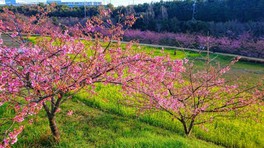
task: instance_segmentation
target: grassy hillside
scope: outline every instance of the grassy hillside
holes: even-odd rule
[[[125,147],[123,148],[132,147],[196,147],[204,148],[202,147],[218,147],[216,145],[193,138],[186,138],[174,132],[163,128],[150,125],[137,118],[133,118],[129,116],[119,115],[100,108],[92,107],[80,102],[76,99],[69,101],[62,106],[63,111],[58,114],[57,119],[62,136],[61,142],[58,144],[53,143],[50,136],[50,132],[48,126],[48,121],[46,120],[44,112],[41,112],[40,117],[35,118],[35,122],[34,125],[27,125],[26,129],[21,135],[18,143],[15,144],[14,147],[83,147]],[[73,110],[74,114],[69,117],[65,117],[69,109]]]
[[[216,147],[220,146],[229,147],[264,147],[264,128],[262,123],[258,123],[252,120],[239,118],[225,119],[220,118],[212,123],[201,126],[195,128],[192,135],[188,138],[184,136],[182,127],[179,122],[175,120],[165,112],[158,111],[147,111],[142,115],[135,106],[128,106],[125,104],[126,100],[134,99],[124,97],[120,87],[116,86],[98,84],[96,89],[97,95],[92,95],[82,91],[72,99],[63,104],[61,113],[60,111],[57,117],[58,125],[61,131],[61,142],[57,144],[51,141],[51,135],[45,114],[41,111],[40,116],[34,118],[34,125],[26,125],[25,131],[21,135],[19,141],[13,147]],[[246,82],[250,85],[258,82],[258,78],[263,77],[264,73],[264,68],[263,64],[244,62],[238,62],[233,68],[227,77],[231,79],[241,77],[241,82]],[[173,55],[173,50],[165,50],[165,54],[167,54],[174,59],[180,59],[184,58],[195,59],[195,63],[198,68],[203,66],[203,58],[205,55],[193,52],[189,52],[177,51],[177,56]],[[211,58],[214,59],[213,63],[226,64],[233,58],[211,54]],[[161,50],[147,47],[141,47],[141,49],[136,49],[140,52],[154,52],[155,55],[164,55],[159,51]],[[66,116],[69,109],[74,111],[73,116]],[[0,115],[4,112],[8,112],[2,107],[0,107]],[[262,113],[258,118],[262,120],[264,116]]]
[[[77,95],[74,99],[79,101],[84,104],[89,106],[95,108],[120,116],[124,116],[129,117],[133,119],[137,119],[145,123],[171,131],[177,134],[183,135],[183,131],[182,127],[178,121],[173,119],[170,115],[165,112],[146,112],[143,114],[137,114],[139,113],[137,109],[133,107],[129,107],[124,105],[124,100],[129,100],[132,98],[126,98],[122,97],[121,89],[116,86],[110,86],[98,85],[97,90],[97,96],[91,96],[83,92]],[[236,118],[228,119],[218,118],[220,119],[213,122],[195,128],[192,136],[195,136],[206,141],[209,141],[214,143],[220,145],[227,147],[264,147],[264,129],[262,123],[257,123],[249,119]],[[261,120],[263,118],[263,114],[258,116]]]

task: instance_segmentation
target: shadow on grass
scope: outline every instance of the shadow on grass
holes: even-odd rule
[[[48,127],[48,123],[43,110],[38,117],[37,122],[31,126],[27,126],[25,130],[14,147],[25,148],[32,147],[122,147],[126,148],[145,147],[172,147],[170,148],[179,147],[216,147],[215,145],[195,139],[187,138],[180,136],[175,132],[158,127],[149,125],[149,124],[136,119],[103,111],[94,107],[90,107],[80,102],[70,101],[62,105],[62,111],[57,114],[57,121],[61,135],[61,139],[60,143],[54,143]],[[71,117],[66,115],[69,109],[74,111],[74,113]]]

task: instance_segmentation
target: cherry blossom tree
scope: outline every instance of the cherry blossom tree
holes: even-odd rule
[[[142,110],[147,110],[152,109],[165,111],[166,112],[181,123],[185,134],[189,136],[194,126],[201,125],[212,121],[216,118],[225,117],[237,117],[241,116],[249,118],[247,113],[252,113],[252,108],[257,115],[261,111],[261,107],[263,104],[263,84],[263,80],[260,79],[259,84],[251,86],[245,85],[240,85],[237,80],[227,80],[225,74],[227,74],[233,64],[237,62],[239,58],[236,58],[228,65],[224,67],[210,65],[210,62],[205,61],[205,67],[202,69],[197,67],[186,59],[185,61],[178,61],[186,67],[180,71],[182,72],[174,73],[175,70],[163,72],[163,75],[159,75],[158,78],[162,84],[152,83],[154,81],[147,81],[143,86],[136,83],[132,86],[137,89],[137,93],[133,94],[140,99],[145,98],[143,102]],[[149,77],[145,76],[145,79],[151,79],[150,74]]]
[[[52,134],[55,140],[59,142],[60,136],[59,130],[56,124],[56,113],[60,110],[60,106],[72,96],[81,90],[85,90],[92,94],[96,83],[113,84],[122,85],[122,89],[134,91],[137,89],[128,89],[136,83],[143,86],[145,82],[152,81],[158,83],[162,78],[163,73],[173,68],[177,74],[182,69],[182,65],[177,61],[173,61],[166,57],[153,57],[138,51],[132,50],[132,42],[128,44],[123,50],[120,43],[111,46],[111,40],[121,40],[125,26],[130,26],[134,23],[135,19],[133,15],[127,16],[120,16],[120,23],[114,24],[110,19],[109,10],[102,10],[100,15],[92,18],[88,20],[85,26],[79,24],[73,27],[67,27],[63,30],[51,24],[45,13],[41,13],[36,16],[28,17],[5,10],[0,16],[7,18],[0,21],[0,29],[1,33],[7,35],[15,42],[19,43],[19,47],[7,47],[1,38],[0,43],[0,106],[7,105],[9,109],[15,112],[14,116],[6,117],[1,117],[0,125],[8,125],[7,129],[1,133],[3,140],[0,147],[6,147],[17,142],[17,138],[24,128],[23,122],[29,121],[31,124],[33,115],[37,115],[41,109],[45,109]],[[35,44],[27,41],[30,36],[38,32],[40,36],[36,38]],[[68,116],[72,115],[73,111],[69,111]],[[108,45],[103,44],[108,42]]]
[[[124,35],[124,39],[129,41],[130,40],[137,40],[141,43],[167,45],[186,48],[192,48],[205,50],[208,49],[212,51],[216,51],[220,52],[236,54],[246,56],[252,57],[263,58],[264,53],[263,46],[264,43],[263,38],[255,38],[251,35],[247,33],[243,34],[236,38],[206,36],[204,35],[176,33],[160,33],[148,31],[132,30],[127,30]]]
[[[96,83],[121,85],[123,89],[129,95],[139,96],[144,99],[148,98],[146,105],[149,108],[155,108],[165,110],[181,122],[187,135],[191,133],[192,127],[214,118],[216,114],[211,113],[227,113],[245,111],[245,107],[258,103],[261,95],[256,86],[242,90],[236,83],[230,85],[223,77],[230,67],[221,68],[219,69],[209,66],[203,71],[196,71],[192,64],[188,64],[187,60],[172,60],[167,56],[157,57],[145,54],[139,50],[134,50],[132,42],[128,43],[125,49],[121,48],[121,42],[112,45],[112,40],[121,41],[125,29],[134,23],[135,19],[133,15],[126,16],[120,15],[120,22],[116,23],[112,22],[109,14],[110,10],[102,10],[99,15],[87,20],[85,27],[80,24],[71,27],[65,27],[62,29],[58,26],[53,25],[47,16],[48,10],[44,10],[40,8],[40,12],[37,16],[28,17],[5,10],[1,13],[0,30],[1,34],[9,36],[13,41],[18,43],[19,46],[6,46],[4,41],[0,38],[0,106],[6,106],[8,110],[14,111],[14,114],[7,117],[1,117],[0,123],[1,127],[6,127],[0,136],[3,140],[0,147],[6,147],[17,142],[18,135],[27,127],[23,123],[27,121],[31,124],[33,116],[38,114],[41,109],[45,110],[49,123],[52,134],[55,140],[59,142],[60,136],[59,130],[56,124],[56,113],[60,110],[60,106],[81,90],[85,90],[92,95]],[[27,41],[35,32],[39,34],[34,43]],[[70,116],[74,113],[70,110],[66,115]]]

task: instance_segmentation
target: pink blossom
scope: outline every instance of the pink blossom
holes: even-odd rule
[[[187,58],[184,58],[184,64],[187,64],[189,61]]]
[[[9,139],[4,139],[3,141],[4,147],[8,145],[9,141]]]
[[[56,114],[57,113],[61,112],[61,108],[59,108],[56,110]]]
[[[14,129],[14,131],[9,133],[9,137],[11,141],[11,144],[13,144],[17,142],[17,136],[23,131],[24,127],[25,126],[21,126],[17,129]]]
[[[13,139],[12,139],[11,143],[12,145],[16,143],[18,140],[19,139],[15,138]]]
[[[70,109],[67,113],[68,116],[72,116],[73,115],[73,111],[71,110]]]
[[[32,99],[29,97],[25,97],[25,98],[26,101],[30,101]]]
[[[224,74],[230,70],[230,67],[228,66],[226,67],[222,69],[221,69],[220,73],[223,74]]]
[[[18,32],[15,32],[11,34],[11,37],[14,38],[18,35]]]
[[[21,115],[19,115],[15,117],[14,120],[14,121],[19,122],[23,122],[24,121],[24,117]]]

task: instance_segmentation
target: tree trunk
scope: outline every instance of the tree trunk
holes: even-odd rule
[[[53,136],[56,142],[59,142],[60,138],[60,134],[58,128],[56,124],[55,117],[54,115],[48,115],[49,123],[50,128]]]
[[[55,141],[58,142],[59,142],[60,138],[59,130],[56,123],[55,118],[55,113],[54,111],[50,111],[48,107],[44,102],[43,105],[43,106],[46,112],[49,122],[50,129],[54,138]]]
[[[184,128],[185,135],[188,136],[189,136],[190,132],[190,131],[187,126],[186,123],[182,123]]]
[[[188,136],[189,136],[192,130],[194,121],[193,119],[189,125],[189,128],[186,122],[184,121],[186,120],[181,120],[181,122],[184,128],[185,135]]]
[[[58,98],[55,104],[55,100],[54,97],[52,97],[51,102],[51,108],[48,107],[45,103],[44,101],[43,106],[47,114],[48,119],[49,121],[49,125],[53,136],[55,141],[58,142],[60,141],[60,135],[59,130],[56,124],[55,117],[56,112],[61,104],[62,99],[63,95],[61,92],[58,96]]]

